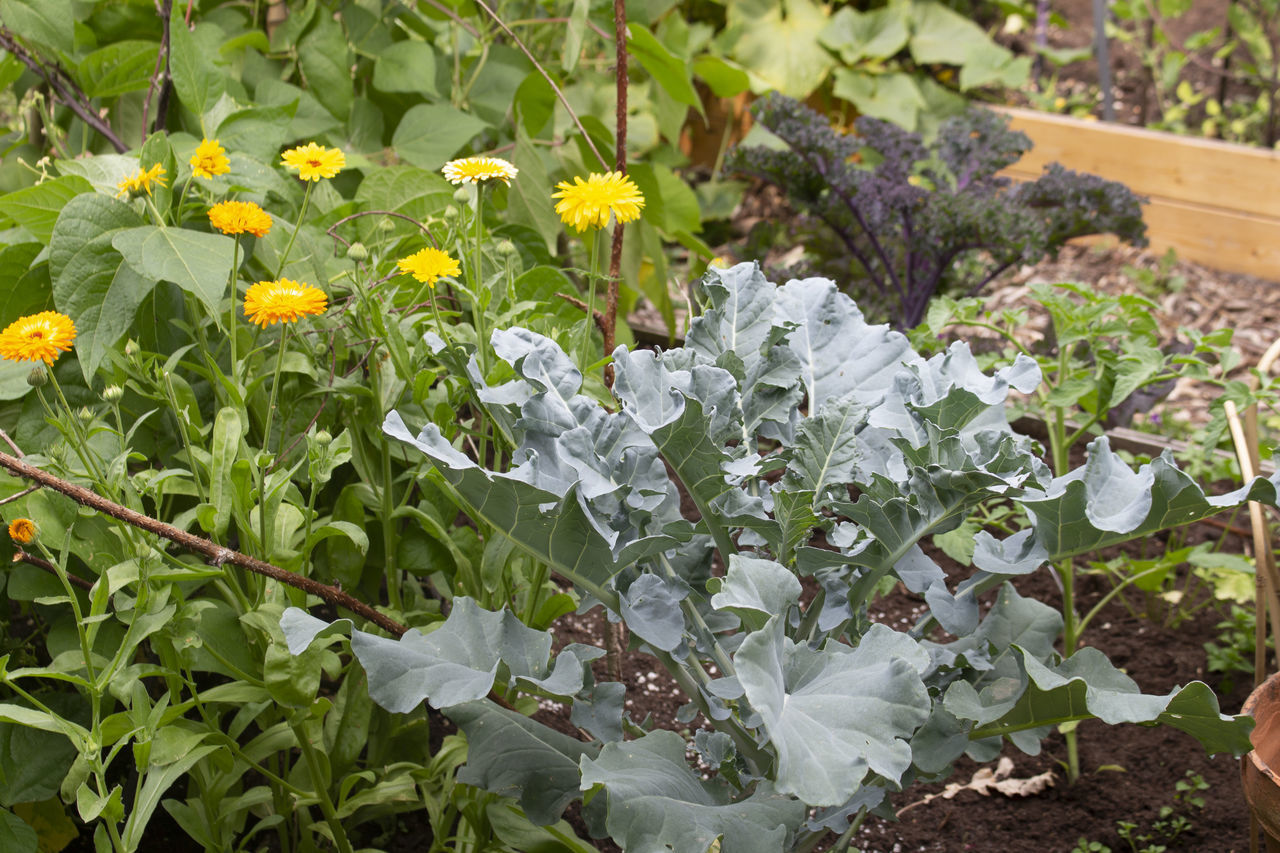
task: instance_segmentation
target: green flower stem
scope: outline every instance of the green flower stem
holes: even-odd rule
[[[481,376],[487,380],[489,363],[488,352],[488,341],[485,335],[484,308],[481,304],[481,291],[484,286],[484,279],[482,265],[482,240],[483,218],[482,211],[483,183],[476,183],[476,201],[473,242],[474,258],[469,276],[472,293],[472,306],[473,322],[477,336],[477,353]]]
[[[585,378],[590,361],[589,354],[592,327],[594,323],[594,302],[597,278],[599,274],[599,238],[601,231],[591,231],[590,244],[590,258],[588,276],[588,297],[586,305],[586,316],[582,340],[579,351],[580,363],[580,368]]]
[[[291,725],[308,767],[309,773],[321,810],[333,836],[333,840],[339,853],[354,853],[352,846],[339,817],[326,785],[322,784],[319,758],[302,725]]]
[[[315,181],[308,181],[297,222],[291,234],[290,239],[281,258],[273,279],[278,280],[283,272],[297,236],[303,223]]]
[[[236,234],[233,249],[233,260],[229,277],[228,285],[230,293],[230,301],[228,315],[228,331],[230,347],[230,377],[233,385],[238,385],[237,334],[238,328],[236,322],[237,278],[241,234]]]
[[[179,436],[186,451],[191,471],[192,478],[196,486],[198,496],[202,503],[207,503],[208,499],[201,476],[197,468],[197,461],[184,418],[184,414],[179,409],[169,371],[164,371],[162,375],[166,396],[170,406],[174,414]]]
[[[176,224],[180,225],[182,221],[182,209],[191,186],[194,179],[194,175],[190,175],[184,184],[181,192],[175,214]]]
[[[270,456],[271,433],[276,407],[289,326],[287,323],[282,326],[278,352],[269,399],[269,404],[266,416],[263,437],[263,452]],[[271,461],[270,457],[258,466],[259,476],[259,535],[263,561],[271,561],[270,532],[267,528],[267,515],[266,506],[267,502],[266,487],[267,471]]]
[[[37,547],[52,566],[69,600],[72,611],[90,685],[90,690],[96,699],[100,691],[97,684],[97,674],[93,664],[84,618],[78,595],[70,583],[63,559],[56,558],[41,542],[37,541]]]
[[[51,365],[46,368],[46,375],[70,421],[72,431],[76,440],[75,452],[85,467],[86,472],[91,476],[97,486],[110,495],[115,495],[115,490],[111,489],[96,461],[92,449],[89,445],[88,436],[82,432],[80,423],[75,413],[71,408],[63,392]],[[45,407],[49,414],[53,414],[46,401]],[[43,393],[40,399],[44,402]]]
[[[695,631],[711,651],[712,656],[722,675],[727,677],[736,675],[736,669],[730,657],[690,598],[681,599],[681,606]],[[678,580],[678,576],[665,554],[661,552],[658,554],[664,576],[671,580]]]

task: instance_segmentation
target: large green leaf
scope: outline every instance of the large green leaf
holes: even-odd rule
[[[741,35],[730,51],[731,55],[752,77],[752,90],[758,93],[772,89],[793,97],[805,98],[820,86],[835,60],[820,44],[819,36],[828,21],[826,8],[809,0],[783,0],[765,4],[730,4],[728,8],[729,23],[741,25]]]
[[[759,784],[751,796],[733,803],[725,786],[701,780],[685,763],[685,741],[676,733],[660,729],[635,740],[607,744],[596,758],[581,758],[583,790],[601,784],[609,795],[607,829],[624,850],[653,851],[671,850],[686,853],[709,850],[717,839],[722,839],[722,849],[736,853],[774,853],[785,848],[790,837],[805,817],[804,804],[776,793],[766,781]]]
[[[220,316],[222,301],[227,297],[234,241],[225,235],[204,233],[187,229],[143,226],[121,231],[112,237],[112,245],[138,274],[151,279],[170,281],[202,302],[213,316]]]
[[[375,88],[384,92],[417,94],[431,98],[437,95],[435,84],[435,50],[427,43],[412,39],[403,41],[396,42],[378,55],[374,64],[372,83]]]
[[[317,17],[317,23],[299,43],[297,55],[299,66],[308,88],[327,110],[344,122],[350,113],[354,95],[354,88],[348,44],[341,24],[330,15],[326,14]]]
[[[209,111],[222,95],[226,86],[225,80],[212,61],[201,49],[195,38],[182,20],[175,20],[170,27],[170,70],[175,90],[183,105],[201,117]],[[227,145],[226,139],[222,139],[223,144]]]
[[[687,64],[669,50],[644,26],[632,20],[627,26],[628,32],[627,46],[630,53],[672,98],[678,102],[702,110],[701,100],[693,86],[690,72]]]
[[[456,109],[446,104],[418,104],[403,115],[392,137],[392,147],[404,161],[428,170],[437,170],[453,157],[477,134],[487,127],[486,123],[470,114]]]
[[[19,817],[6,809],[0,809],[0,847],[8,853],[37,853],[39,840],[36,831]]]
[[[76,351],[86,379],[91,378],[109,349],[131,325],[138,306],[155,285],[155,280],[138,274],[112,246],[112,238],[143,221],[132,207],[103,195],[85,194],[72,199],[61,211],[51,236],[50,261],[54,299],[59,311],[71,317],[77,328]]]
[[[820,34],[820,39],[825,46],[838,52],[845,65],[853,65],[865,58],[880,60],[892,57],[906,46],[910,33],[910,4],[898,0],[878,9],[861,12],[851,7],[840,8]]]
[[[66,55],[73,54],[75,38],[74,27],[76,20],[72,0],[0,0],[0,21],[15,33],[32,42]]]
[[[159,48],[157,42],[134,40],[126,40],[113,43],[91,53],[81,61],[77,73],[78,80],[90,98],[107,98],[147,88],[155,71]]]
[[[910,736],[928,719],[931,703],[921,675],[929,665],[929,655],[910,638],[881,625],[873,625],[855,649],[833,643],[817,651],[784,636],[782,617],[774,617],[764,629],[749,634],[733,658],[747,700],[761,715],[765,730],[778,758],[773,778],[778,791],[796,796],[809,805],[841,805],[855,794],[869,771],[897,782],[911,765]]]

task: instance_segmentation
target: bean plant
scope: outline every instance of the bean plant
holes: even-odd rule
[[[692,737],[634,722],[624,711],[625,686],[593,676],[589,663],[603,651],[575,643],[552,655],[552,636],[523,626],[511,610],[491,610],[459,597],[442,626],[394,640],[290,608],[280,623],[292,652],[310,655],[346,642],[367,671],[372,700],[393,712],[411,713],[425,701],[450,717],[468,737],[468,760],[460,779],[516,797],[533,822],[550,824],[578,799],[589,827],[628,850],[733,851],[809,850],[833,833],[844,850],[867,813],[887,810],[891,791],[944,773],[961,754],[990,759],[1006,739],[1032,753],[1050,726],[1097,716],[1108,723],[1161,723],[1188,731],[1212,751],[1247,752],[1249,720],[1222,715],[1210,688],[1197,681],[1163,696],[1147,695],[1094,648],[1059,654],[1062,614],[1017,593],[1011,581],[1044,565],[1207,516],[1249,498],[1275,502],[1275,482],[1259,480],[1227,496],[1209,497],[1164,456],[1133,472],[1098,438],[1085,465],[1057,477],[1007,424],[1003,405],[1011,389],[1032,392],[1042,380],[1037,362],[1022,355],[989,375],[961,342],[926,361],[886,326],[870,326],[831,280],[805,279],[774,286],[753,263],[710,272],[703,283],[709,302],[682,347],[662,352],[614,351],[616,412],[580,393],[582,378],[570,355],[549,339],[518,327],[492,333],[493,350],[515,371],[512,381],[478,389],[491,417],[508,425],[518,444],[505,471],[470,457],[411,406],[388,414],[386,437],[423,454],[469,515],[549,566],[584,597],[626,623],[635,644],[671,674],[689,702],[679,718],[696,723]],[[1024,507],[1029,525],[1003,540],[978,532],[971,569],[950,578],[921,547],[921,540],[956,527],[977,507],[1006,501]],[[908,631],[870,621],[869,606],[889,577],[923,598],[928,612]],[[524,695],[565,703],[584,738],[574,738],[508,707]],[[681,491],[698,507],[696,521],[680,513]],[[704,779],[686,754],[710,770]]]

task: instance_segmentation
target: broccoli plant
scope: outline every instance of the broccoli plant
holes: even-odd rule
[[[861,301],[878,303],[899,329],[913,328],[923,320],[930,299],[938,292],[973,295],[1014,263],[1034,263],[1057,252],[1069,238],[1110,232],[1138,246],[1146,243],[1139,198],[1123,185],[1051,164],[1037,181],[1017,185],[996,173],[1018,160],[1032,145],[1024,134],[1009,130],[1007,117],[976,107],[943,122],[933,143],[926,146],[920,135],[865,115],[856,122],[857,135],[839,133],[824,117],[795,100],[776,94],[760,100],[753,109],[759,122],[781,141],[781,145],[740,147],[730,155],[729,168],[780,186],[800,209],[817,219],[835,235],[840,256],[838,265],[852,272],[850,288]]]
[[[1084,648],[1063,659],[1054,649],[1064,621],[1051,606],[1020,596],[1008,580],[1057,560],[1201,518],[1248,499],[1276,502],[1276,483],[1259,479],[1229,496],[1209,497],[1164,457],[1132,472],[1097,438],[1085,466],[1055,479],[1029,440],[1010,431],[1003,406],[1010,388],[1028,391],[1040,382],[1039,367],[1026,357],[986,375],[962,342],[926,361],[899,332],[867,324],[853,302],[825,278],[771,284],[752,263],[710,272],[704,284],[711,306],[693,323],[684,346],[663,352],[615,350],[617,412],[580,393],[583,378],[573,360],[550,339],[519,328],[493,333],[494,349],[515,374],[502,385],[477,387],[477,397],[517,442],[511,471],[491,471],[459,449],[420,411],[392,412],[384,424],[387,435],[424,455],[471,516],[572,583],[586,606],[602,605],[683,689],[692,736],[641,725],[626,715],[624,684],[594,678],[589,663],[604,651],[573,643],[552,654],[552,635],[524,626],[510,610],[491,612],[460,596],[443,624],[393,640],[289,609],[281,622],[291,651],[349,636],[375,702],[402,713],[427,700],[466,733],[469,753],[459,780],[516,798],[530,819],[549,825],[576,799],[589,828],[629,850],[744,853],[811,850],[832,832],[843,850],[869,811],[890,811],[888,795],[922,777],[936,778],[964,753],[989,760],[1007,739],[1032,752],[1053,725],[1096,716],[1109,723],[1163,723],[1189,732],[1213,751],[1248,751],[1250,719],[1221,715],[1212,690],[1196,682],[1162,696],[1146,695],[1097,650]],[[972,569],[950,577],[919,547],[922,539],[953,529],[977,507],[1013,501],[1026,508],[1030,526],[1004,540],[977,534]],[[921,595],[929,613],[908,632],[870,621],[868,606],[888,578]],[[581,737],[572,737],[513,709],[533,696],[566,703]],[[700,510],[696,521],[682,515],[678,482]]]

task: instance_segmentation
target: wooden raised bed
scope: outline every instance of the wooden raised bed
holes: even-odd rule
[[[1266,149],[1006,107],[1000,110],[1011,117],[1011,127],[1029,135],[1035,147],[1005,173],[1019,180],[1034,180],[1048,163],[1057,161],[1065,167],[1119,181],[1151,200],[1143,209],[1153,250],[1175,249],[1179,256],[1222,270],[1280,280],[1280,152]]]

